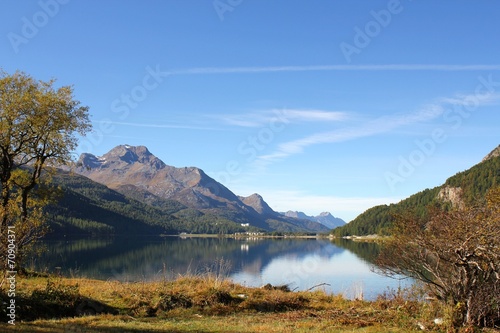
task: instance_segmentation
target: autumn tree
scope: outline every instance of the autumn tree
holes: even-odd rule
[[[454,316],[454,324],[468,326],[496,326],[500,319],[500,188],[495,188],[488,193],[485,201],[471,207],[448,210],[436,207],[430,208],[428,217],[417,217],[413,214],[406,214],[396,217],[392,239],[383,246],[378,263],[386,275],[405,274],[423,282],[433,296],[442,301],[452,305]]]
[[[48,174],[47,167],[66,164],[71,158],[71,152],[75,150],[77,145],[77,134],[83,135],[89,131],[91,127],[88,115],[88,107],[82,106],[73,96],[72,86],[54,87],[55,81],[51,80],[46,82],[37,80],[22,72],[17,72],[12,75],[0,70],[0,237],[3,250],[0,254],[0,259],[5,262],[7,237],[9,233],[13,235],[11,239],[15,239],[18,265],[28,248],[37,239],[43,235],[45,223],[43,209],[49,199],[52,192],[44,180]]]

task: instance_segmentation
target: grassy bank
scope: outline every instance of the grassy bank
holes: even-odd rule
[[[216,275],[181,277],[174,281],[123,283],[115,281],[100,281],[85,279],[71,279],[41,276],[18,277],[16,288],[16,326],[1,323],[0,331],[21,332],[215,332],[421,332],[419,325],[425,326],[427,331],[448,332],[446,324],[438,325],[433,323],[434,318],[446,316],[437,304],[418,301],[416,296],[400,293],[384,296],[375,301],[347,300],[341,296],[327,294],[321,291],[301,292],[289,292],[286,287],[267,286],[260,288],[250,288],[235,284]],[[4,284],[2,295],[2,302],[8,301]],[[5,309],[1,309],[2,317],[6,318]]]

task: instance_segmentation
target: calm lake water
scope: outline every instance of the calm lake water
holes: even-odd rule
[[[331,293],[342,294],[349,298],[356,298],[362,291],[364,299],[372,299],[390,288],[409,285],[411,282],[407,280],[400,281],[381,276],[373,272],[371,263],[378,251],[377,245],[372,243],[362,243],[345,240],[285,239],[237,239],[215,238],[192,238],[182,239],[177,237],[155,238],[118,238],[102,239],[48,240],[43,243],[47,250],[42,256],[32,261],[33,268],[44,271],[55,272],[60,270],[63,275],[101,279],[111,279],[123,281],[136,281],[168,279],[187,274],[200,274],[208,272],[228,276],[235,282],[249,286],[261,286],[268,283],[275,285],[288,284],[292,290],[305,290],[320,284],[329,284],[319,287]]]

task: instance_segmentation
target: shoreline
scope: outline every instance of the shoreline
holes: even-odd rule
[[[174,281],[131,282],[105,281],[81,278],[65,278],[58,276],[37,276],[33,273],[20,279],[16,296],[19,300],[18,319],[15,326],[8,326],[14,332],[68,332],[68,327],[77,332],[148,332],[152,331],[195,332],[326,332],[335,326],[335,332],[383,332],[406,333],[419,331],[415,324],[416,319],[431,324],[431,318],[423,318],[415,308],[428,306],[423,303],[413,303],[412,308],[402,307],[399,298],[384,298],[372,301],[346,299],[341,295],[328,294],[319,289],[307,291],[291,291],[283,286],[265,285],[261,287],[249,287],[234,283],[224,277],[212,274],[189,276],[180,276]],[[367,326],[372,328],[368,331],[364,330]]]
[[[298,239],[320,239],[331,238],[327,235],[276,235],[254,234],[194,234],[189,234],[185,234],[173,235],[164,235],[161,237],[168,237],[191,238],[224,238],[243,239],[247,238],[256,239],[283,239],[287,238]]]
[[[220,238],[243,239],[331,239],[342,239],[355,241],[362,242],[378,242],[388,238],[387,236],[371,235],[358,236],[358,235],[339,237],[329,234],[303,235],[298,234],[296,235],[292,234],[284,235],[270,235],[254,233],[248,234],[186,234],[170,235],[161,235],[161,237],[177,237],[185,239],[188,238]]]

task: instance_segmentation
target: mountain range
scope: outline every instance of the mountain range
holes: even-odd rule
[[[390,233],[390,229],[395,215],[403,212],[414,211],[417,215],[424,216],[427,212],[427,207],[432,204],[436,204],[453,207],[471,205],[484,198],[488,190],[492,188],[500,185],[500,145],[483,158],[481,162],[473,166],[469,169],[459,173],[447,179],[444,184],[430,189],[426,189],[407,198],[395,204],[375,206],[367,210],[346,225],[332,230],[333,234],[340,237],[357,235],[359,236],[375,234],[383,235]]]
[[[290,217],[300,219],[305,219],[317,222],[322,224],[326,226],[331,229],[337,228],[345,225],[346,223],[343,219],[335,217],[329,212],[323,212],[316,216],[309,216],[302,212],[294,211],[281,212],[281,214]]]
[[[148,225],[148,232],[167,232],[171,233],[190,232],[220,233],[244,231],[311,232],[327,232],[330,228],[314,220],[286,216],[272,210],[260,195],[254,194],[247,197],[237,196],[227,188],[207,175],[203,170],[195,167],[178,168],[167,165],[143,146],[119,145],[100,157],[87,153],[82,154],[71,172],[61,171],[56,179],[64,191],[64,198],[50,210],[60,230],[64,229],[65,217],[71,212],[72,230],[78,228],[75,224],[83,225],[93,230],[106,230],[110,232],[124,232],[133,226],[132,220],[137,219],[136,225]],[[82,207],[89,203],[100,208],[102,216],[121,214],[128,228],[116,221],[104,220],[95,214],[88,216],[87,212],[95,210],[89,208],[75,213],[78,206]],[[110,212],[110,207],[115,210]]]
[[[167,165],[143,146],[119,145],[102,156],[82,154],[74,168],[57,171],[53,182],[62,190],[61,200],[48,208],[52,229],[55,233],[92,234],[138,234],[177,234],[182,232],[195,233],[229,233],[251,231],[316,233],[331,230],[337,236],[381,234],[388,234],[394,214],[410,209],[419,214],[425,214],[428,205],[438,202],[448,202],[451,206],[469,204],[484,196],[488,189],[500,185],[500,145],[487,155],[480,163],[447,179],[443,185],[421,191],[396,204],[375,206],[365,211],[348,224],[326,212],[316,216],[308,216],[302,212],[292,211],[277,213],[256,193],[246,197],[238,196],[196,167],[177,168]]]

